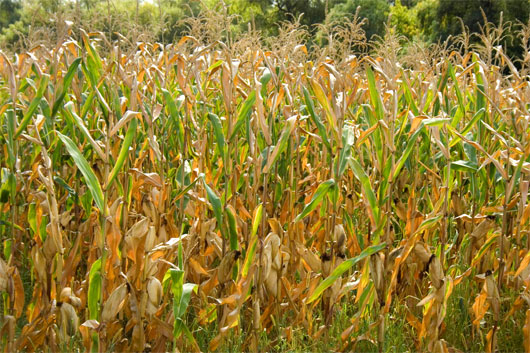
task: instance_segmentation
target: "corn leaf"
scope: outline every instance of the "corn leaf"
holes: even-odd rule
[[[99,303],[101,296],[101,286],[102,282],[101,273],[101,258],[93,263],[90,269],[89,276],[89,286],[88,290],[87,297],[89,312],[89,318],[92,320],[97,320],[99,316]]]
[[[67,72],[63,79],[62,87],[61,92],[54,102],[51,114],[53,118],[57,113],[68,91],[68,89],[72,81],[80,63],[82,60],[82,58],[76,58],[69,67]]]
[[[117,159],[112,170],[109,175],[106,183],[105,188],[106,190],[110,186],[113,181],[122,168],[125,162],[125,160],[129,154],[129,149],[132,144],[133,140],[135,136],[138,123],[136,118],[133,118],[130,123],[121,148]]]
[[[104,196],[101,187],[97,178],[94,172],[80,151],[72,140],[68,137],[64,135],[57,131],[58,136],[65,145],[68,152],[74,160],[75,163],[83,175],[94,200],[96,204],[102,213],[105,213]]]
[[[222,228],[223,222],[223,209],[222,205],[221,200],[214,191],[210,188],[206,182],[204,182],[204,185],[206,189],[208,199],[213,209],[215,217],[216,217],[219,228]]]
[[[312,120],[317,127],[320,136],[323,142],[329,150],[331,150],[331,146],[328,138],[326,130],[319,117],[315,112],[314,104],[311,98],[307,89],[303,86],[303,91],[306,107],[309,113]]]
[[[402,154],[401,156],[394,167],[391,176],[391,181],[395,180],[399,174],[405,162],[406,162],[412,151],[416,141],[423,129],[423,124],[420,124],[420,125],[414,133],[409,137],[405,150]]]
[[[48,87],[48,84],[50,76],[48,74],[44,74],[41,78],[37,92],[26,112],[23,117],[14,136],[15,139],[19,137],[21,133],[22,133],[29,123],[40,103],[45,91]]]
[[[209,112],[208,117],[208,118],[212,124],[217,144],[217,147],[220,155],[223,159],[224,161],[225,155],[225,139],[221,122],[219,118],[216,114],[210,113]]]
[[[328,193],[329,189],[336,183],[333,179],[330,179],[324,182],[319,185],[312,198],[310,202],[306,205],[301,213],[295,218],[294,222],[297,222],[303,219],[317,207]]]
[[[249,245],[245,258],[241,274],[242,274],[242,277],[246,277],[253,261],[256,250],[257,242],[258,239],[257,234],[258,227],[262,219],[263,205],[260,203],[254,211],[252,221],[251,239]]]
[[[356,178],[360,181],[363,192],[368,202],[373,218],[374,223],[377,224],[379,219],[379,209],[377,199],[374,191],[373,191],[369,177],[367,176],[359,162],[356,159],[352,158],[349,163]]]
[[[352,126],[347,125],[343,127],[342,136],[342,148],[337,162],[338,164],[338,177],[340,178],[343,174],[347,167],[349,161],[350,161],[352,153],[352,148],[354,144],[355,140],[355,134]]]
[[[360,261],[382,250],[387,245],[384,243],[380,243],[382,244],[373,245],[369,247],[364,250],[357,256],[349,259],[345,261],[335,268],[328,278],[322,281],[317,287],[307,300],[306,305],[314,301],[320,297],[324,291],[328,288],[337,280],[341,277],[343,273],[347,271]]]
[[[229,140],[232,141],[235,137],[238,131],[249,118],[252,112],[252,108],[256,101],[256,92],[252,91],[248,96],[242,105],[239,111],[237,120],[232,132],[231,132]]]

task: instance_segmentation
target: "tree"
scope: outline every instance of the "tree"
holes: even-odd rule
[[[437,0],[423,0],[418,2],[414,8],[416,15],[418,27],[422,35],[424,40],[429,41],[435,41],[439,39],[436,36],[436,31],[439,27],[438,22],[437,12],[438,2]]]
[[[14,23],[20,19],[20,11],[22,6],[20,2],[16,0],[0,0],[0,32],[5,28],[7,28],[10,24]]]
[[[410,9],[405,6],[401,4],[400,0],[396,0],[395,5],[391,7],[390,14],[391,12],[391,25],[396,28],[397,33],[403,35],[409,39],[411,39],[419,33],[416,14],[413,9]]]
[[[530,0],[481,0],[471,1],[449,0],[438,0],[438,5],[436,11],[436,18],[433,38],[437,37],[443,40],[449,36],[460,34],[462,30],[462,23],[468,28],[471,33],[481,33],[481,29],[485,23],[485,19],[482,13],[483,12],[487,21],[497,26],[500,22],[502,12],[502,17],[503,23],[512,23],[511,32],[509,26],[507,27],[508,31],[504,33],[504,38],[502,42],[504,51],[509,57],[516,58],[520,57],[524,54],[518,44],[513,25],[519,22],[526,23],[528,20],[530,12]],[[480,36],[472,36],[471,40],[476,43],[481,41]],[[461,18],[462,22],[457,19]]]
[[[471,32],[480,32],[480,28],[484,23],[484,19],[480,10],[481,8],[488,21],[498,25],[502,11],[505,20],[527,22],[530,9],[530,0],[478,0],[472,1],[450,0],[439,0],[436,12],[438,23],[437,33],[443,40],[450,35],[456,35],[460,33],[462,29],[460,23],[457,19],[458,17],[462,19],[464,25],[468,27]]]
[[[345,17],[352,17],[359,6],[360,8],[359,15],[361,19],[364,18],[367,20],[363,28],[365,30],[367,39],[371,40],[374,35],[382,36],[385,31],[385,26],[390,10],[390,4],[385,0],[347,0],[346,2],[337,5],[332,8],[326,20],[330,22],[335,21],[339,21]]]
[[[284,20],[290,20],[293,16],[297,17],[303,13],[302,24],[307,25],[312,25],[316,23],[320,23],[324,21],[326,13],[326,1],[320,0],[309,1],[303,0],[279,0],[273,2],[276,6],[281,19]]]

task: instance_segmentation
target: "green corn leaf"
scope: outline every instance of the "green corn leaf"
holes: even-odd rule
[[[423,123],[420,124],[420,125],[414,133],[409,137],[408,142],[404,151],[394,167],[391,178],[392,181],[396,179],[399,174],[405,162],[406,162],[412,151],[416,141],[423,129]]]
[[[88,113],[92,108],[92,103],[95,97],[95,95],[94,90],[91,90],[88,96],[83,104],[81,108],[81,118],[85,119]]]
[[[174,122],[177,127],[177,132],[178,140],[181,147],[183,145],[184,137],[184,127],[181,120],[179,115],[177,106],[170,92],[165,89],[161,89],[164,96],[165,102],[169,112],[170,117]]]
[[[188,185],[182,190],[178,192],[178,193],[175,197],[174,196],[173,203],[180,199],[182,197],[190,190],[194,187],[197,182],[204,179],[204,175],[202,172],[195,180]]]
[[[200,351],[200,348],[197,343],[193,335],[182,319],[177,319],[177,320],[179,332],[182,332],[188,340],[188,342],[194,346],[195,347],[195,351]]]
[[[76,58],[69,67],[67,72],[63,79],[62,89],[61,92],[55,101],[53,105],[52,112],[52,118],[56,115],[68,91],[68,89],[73,79],[79,65],[83,58]]]
[[[5,220],[0,220],[0,226],[5,226],[9,227],[13,226],[16,229],[20,231],[25,231],[25,229],[18,225]],[[48,217],[43,217],[43,219],[46,219]],[[42,239],[43,243],[45,240],[46,239]]]
[[[326,114],[327,121],[331,129],[333,136],[338,139],[338,135],[336,118],[328,100],[328,98],[324,91],[322,87],[318,82],[311,80],[311,86],[315,96],[317,100],[323,108]]]
[[[287,119],[286,124],[283,130],[279,140],[268,159],[266,164],[263,170],[263,173],[268,173],[278,158],[281,153],[286,149],[290,135],[291,135],[295,125],[296,120],[296,116],[290,117],[292,118]]]
[[[15,149],[15,136],[14,138],[16,123],[17,125],[17,118],[15,113],[12,109],[6,110],[7,129],[7,133],[8,137],[6,141],[7,148],[8,154],[7,162],[9,167],[13,169],[16,162]]]
[[[197,292],[198,286],[197,284],[189,283],[185,283],[184,285],[183,283],[182,293],[179,304],[178,309],[179,310],[175,313],[175,317],[179,318],[183,317],[189,304],[191,297],[192,292]]]
[[[6,168],[2,168],[1,172],[0,185],[0,203],[8,203],[10,196],[13,201],[16,193],[16,176],[10,170]]]
[[[192,292],[197,292],[198,287],[196,284],[188,283],[184,283],[184,271],[182,270],[172,268],[168,270],[171,280],[171,291],[173,295],[173,311],[175,319],[174,334],[175,339],[179,337],[182,332],[184,323],[183,319],[190,302]]]
[[[89,286],[87,296],[89,312],[89,318],[92,320],[97,320],[99,316],[99,303],[101,296],[101,286],[102,282],[101,273],[101,258],[93,263],[90,270],[89,275]]]
[[[221,121],[217,115],[212,113],[208,113],[208,119],[209,119],[213,126],[218,149],[220,155],[223,159],[224,161],[225,155],[225,139],[222,126]]]
[[[129,154],[129,149],[132,144],[133,140],[135,136],[138,123],[136,118],[133,118],[130,123],[117,159],[112,170],[109,175],[104,189],[107,189],[120,171],[124,164],[125,160]]]
[[[365,110],[372,126],[376,124],[380,121],[385,121],[384,116],[384,110],[380,95],[376,85],[375,77],[372,69],[368,66],[366,70],[367,78],[369,86],[369,89],[371,105],[366,107]],[[372,140],[376,148],[377,158],[381,161],[383,161],[383,145],[382,141],[384,140],[381,131],[381,124],[378,129],[374,132],[375,137]]]
[[[29,123],[40,103],[45,91],[48,87],[48,84],[50,76],[45,73],[41,78],[37,92],[23,118],[18,128],[14,137],[16,139],[22,133]]]
[[[469,161],[462,160],[458,160],[458,161],[451,162],[451,168],[458,171],[469,172],[476,172],[478,168],[476,164]]]
[[[317,208],[317,207],[328,193],[328,191],[335,183],[334,179],[330,179],[324,182],[319,185],[310,202],[306,205],[301,213],[296,217],[294,221],[297,222],[301,220],[314,210]]]
[[[520,158],[519,162],[517,166],[505,191],[505,197],[508,201],[511,198],[516,182],[520,181],[520,176],[522,169],[523,165],[525,162],[525,158]]]
[[[35,203],[31,203],[29,206],[27,216],[27,220],[31,230],[33,234],[37,234],[37,226],[36,205]]]
[[[229,207],[225,208],[228,222],[229,232],[230,250],[237,250],[238,248],[238,239],[236,223],[236,218]]]
[[[75,201],[77,204],[78,199],[78,195],[76,191],[71,187],[69,186],[65,180],[57,176],[54,176],[53,179],[55,183],[56,183],[67,191],[68,193]]]
[[[375,110],[377,120],[384,120],[384,112],[382,103],[380,93],[377,89],[374,73],[369,66],[366,70],[369,87],[370,96],[372,105]]]
[[[210,72],[216,68],[222,65],[224,61],[222,60],[217,60],[216,62],[209,67],[209,68],[205,71]]]
[[[252,225],[251,236],[251,240],[245,257],[244,264],[242,270],[242,277],[246,277],[253,261],[256,250],[257,240],[258,240],[257,233],[258,227],[261,221],[262,217],[263,205],[260,203],[253,213]]]
[[[430,118],[422,121],[423,125],[426,126],[442,126],[445,124],[450,122],[452,120],[448,118]]]
[[[420,225],[415,231],[415,234],[418,234],[424,231],[425,230],[430,228],[438,223],[438,222],[442,217],[443,216],[440,215],[424,220]]]
[[[106,161],[106,156],[101,148],[94,139],[85,125],[82,118],[75,113],[74,108],[74,102],[69,102],[63,107],[67,117],[70,119],[72,123],[76,125],[85,137],[89,142],[98,155],[102,160]]]
[[[68,137],[64,135],[57,131],[59,137],[66,147],[67,151],[71,156],[84,177],[88,187],[96,204],[102,213],[105,214],[104,196],[101,187],[97,178],[94,172],[89,165],[87,161],[82,154],[73,141]]]
[[[178,311],[178,306],[180,302],[182,295],[182,291],[184,275],[184,271],[179,269],[172,268],[168,269],[168,270],[170,274],[171,282],[171,289],[173,296],[174,300],[174,312],[177,313]]]
[[[267,85],[270,80],[272,77],[272,75],[269,69],[267,68],[266,68],[263,73],[260,79],[260,81],[262,88],[261,92],[262,96],[266,96],[267,90]]]
[[[320,283],[308,299],[306,305],[314,301],[320,297],[324,291],[328,288],[337,280],[341,277],[343,273],[347,271],[360,261],[382,250],[387,245],[384,243],[380,243],[382,244],[373,245],[369,247],[364,250],[357,256],[349,259],[345,261],[335,268],[333,272],[325,280]]]
[[[370,180],[368,176],[364,171],[362,167],[358,161],[353,157],[349,162],[349,163],[356,178],[360,181],[364,195],[368,201],[373,218],[377,225],[379,218],[379,211],[377,199],[375,194],[372,188]]]
[[[410,88],[408,80],[404,79],[403,78],[402,86],[404,94],[404,96],[412,112],[416,117],[420,114],[418,109],[416,103],[413,98],[411,89]],[[375,82],[374,85],[375,87]]]
[[[340,152],[339,158],[337,162],[338,164],[338,178],[340,178],[343,174],[346,169],[348,162],[351,158],[352,151],[352,147],[355,141],[355,134],[352,126],[347,125],[343,127],[342,138],[342,148]]]
[[[473,259],[470,267],[474,267],[484,255],[486,252],[496,240],[500,235],[499,233],[493,233],[486,241],[477,253]]]
[[[242,105],[239,111],[237,119],[229,138],[230,141],[233,141],[237,133],[243,125],[249,118],[256,100],[256,94],[254,89],[248,96]]]
[[[317,127],[320,136],[323,142],[329,150],[331,150],[331,146],[328,138],[326,130],[322,122],[319,117],[315,112],[315,107],[313,102],[308,91],[305,87],[302,87],[305,101],[307,109],[310,115],[311,119]]]
[[[101,71],[103,70],[103,66],[102,61],[99,55],[93,46],[86,33],[83,33],[83,41],[88,55],[87,58],[87,67],[89,68],[91,79],[94,86],[96,81],[99,76]]]
[[[460,120],[464,115],[465,111],[465,106],[463,96],[461,91],[458,85],[458,80],[457,80],[453,65],[449,61],[448,64],[448,72],[453,82],[453,87],[455,91],[456,94],[459,107],[457,112],[462,112],[459,114],[455,114],[453,119],[451,123],[452,126],[455,127],[457,126]]]
[[[477,84],[476,91],[476,109],[477,111],[481,109],[486,107],[486,102],[487,100],[484,92],[485,92],[484,76],[483,75],[484,73],[480,65],[478,56],[474,52],[473,57],[475,76]]]
[[[208,199],[213,209],[215,217],[216,217],[218,226],[220,228],[222,228],[223,222],[223,209],[222,205],[221,200],[213,190],[209,187],[205,181],[204,180],[204,185],[206,189]]]
[[[460,133],[464,136],[472,129],[475,124],[483,118],[485,112],[485,108],[481,108],[476,112],[472,118],[465,127]],[[458,143],[461,139],[457,136],[450,142],[449,146],[452,147]]]

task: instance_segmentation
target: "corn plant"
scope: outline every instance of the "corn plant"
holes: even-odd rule
[[[191,34],[170,45],[140,42],[131,50],[99,33],[66,34],[54,48],[37,47],[14,56],[0,55],[0,182],[0,230],[3,248],[0,256],[1,336],[3,351],[36,350],[144,351],[229,349],[231,336],[241,336],[240,350],[271,350],[262,337],[279,335],[291,343],[296,332],[334,344],[336,350],[355,350],[368,344],[379,351],[392,351],[389,334],[400,311],[413,337],[410,349],[434,351],[476,348],[492,352],[503,346],[506,322],[513,322],[523,337],[528,337],[530,273],[528,127],[530,113],[528,77],[501,52],[483,60],[481,50],[462,53],[453,51],[413,67],[397,64],[392,56],[363,55],[311,56],[300,27],[281,32],[278,42],[286,45],[269,50],[257,44],[245,47],[234,39]],[[452,336],[450,317],[459,289],[468,295],[457,302],[470,317],[464,342]],[[354,310],[338,337],[330,337],[344,302]],[[356,47],[364,47],[358,27],[351,23]],[[527,338],[520,347],[530,350]]]

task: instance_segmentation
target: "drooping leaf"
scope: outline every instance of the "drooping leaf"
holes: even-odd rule
[[[405,150],[401,155],[394,167],[392,171],[391,178],[392,181],[397,178],[403,166],[409,157],[412,151],[419,136],[423,129],[423,124],[420,124],[416,131],[409,137]]]
[[[314,104],[311,98],[308,90],[303,86],[303,92],[307,110],[309,111],[311,119],[314,122],[318,129],[319,134],[323,142],[329,150],[331,150],[331,146],[328,138],[326,130],[319,116],[315,113],[315,109]]]
[[[106,208],[104,204],[104,196],[99,182],[94,172],[74,142],[68,137],[64,135],[57,131],[57,134],[66,147],[68,152],[74,160],[75,163],[83,175],[94,200],[95,200],[96,204],[102,213],[106,214],[105,213]]]
[[[460,160],[452,162],[451,163],[451,167],[455,170],[467,172],[476,172],[478,168],[478,166],[470,161]]]
[[[61,92],[56,99],[53,105],[52,110],[52,117],[55,117],[58,111],[61,106],[68,91],[68,89],[72,81],[80,63],[82,62],[82,58],[76,58],[69,67],[68,70],[63,79]]]
[[[307,300],[306,303],[308,304],[314,301],[320,297],[324,291],[328,288],[337,280],[341,277],[343,273],[347,271],[360,261],[382,250],[386,245],[385,243],[380,243],[382,244],[373,245],[369,247],[364,250],[357,256],[349,259],[345,261],[335,268],[331,274],[324,280],[320,283]]]
[[[211,189],[205,181],[204,185],[206,189],[208,199],[211,205],[219,227],[222,227],[223,221],[223,210],[221,200],[217,195],[214,190]]]
[[[256,101],[256,92],[252,91],[248,96],[242,105],[239,111],[237,119],[232,132],[229,138],[232,142],[236,135],[239,130],[247,120],[252,112],[252,108]]]
[[[322,202],[323,198],[327,195],[328,191],[335,183],[334,179],[330,179],[321,183],[318,187],[313,196],[311,200],[304,208],[300,214],[296,217],[294,221],[297,222],[301,220],[314,210],[315,210],[318,205]]]
[[[27,126],[31,120],[40,103],[45,91],[48,87],[48,84],[50,76],[48,74],[44,74],[41,78],[37,92],[30,105],[25,113],[21,122],[17,129],[16,133],[14,137],[15,139],[19,137]]]
[[[73,102],[68,102],[64,107],[64,111],[73,124],[75,124],[90,143],[93,148],[97,153],[102,160],[106,161],[106,157],[103,151],[96,141],[95,141],[82,119],[76,114],[74,110],[74,106]]]
[[[212,124],[214,129],[215,139],[216,137],[217,147],[220,155],[224,160],[225,156],[225,139],[221,122],[219,118],[216,114],[210,113],[209,112],[208,117],[208,118]]]
[[[135,136],[138,123],[136,118],[133,118],[130,123],[118,156],[113,168],[108,176],[105,188],[109,187],[117,175],[121,170],[130,152],[129,150],[131,146]]]

